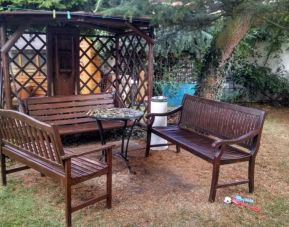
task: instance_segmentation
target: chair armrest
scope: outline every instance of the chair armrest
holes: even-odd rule
[[[60,157],[64,161],[69,159],[78,157],[82,156],[96,152],[108,149],[108,150],[113,148],[117,145],[115,143],[111,143],[109,144],[108,144],[100,146],[93,150],[85,151],[77,153],[74,153],[66,154]]]
[[[153,123],[156,116],[168,116],[176,113],[182,110],[182,106],[180,106],[175,109],[174,110],[163,113],[150,113],[145,116],[149,121],[149,124],[147,125],[152,126]]]
[[[238,144],[252,138],[256,136],[260,133],[260,130],[258,129],[251,131],[237,138],[232,139],[224,140],[221,139],[216,141],[213,143],[212,142],[212,146],[215,150],[220,152],[217,152],[215,157],[220,159],[224,151],[222,148],[224,145],[237,144]]]

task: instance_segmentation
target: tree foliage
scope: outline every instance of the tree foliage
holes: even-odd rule
[[[106,4],[101,4],[105,1],[99,1],[99,11],[106,12],[110,14],[120,14],[132,16],[139,15],[140,10],[146,15],[152,16],[154,22],[160,25],[160,27],[166,34],[166,27],[175,28],[181,31],[185,38],[186,31],[204,30],[217,23],[220,25],[218,32],[215,33],[210,46],[207,51],[203,56],[203,65],[200,74],[198,94],[208,98],[217,99],[221,97],[226,74],[226,66],[233,54],[236,48],[252,27],[257,28],[265,24],[270,24],[280,28],[276,34],[275,39],[271,44],[271,52],[277,49],[279,44],[277,36],[289,27],[283,27],[280,23],[288,14],[287,10],[289,5],[289,0],[208,0],[204,1],[198,0],[184,0],[180,1],[160,0],[145,0],[140,2],[140,0],[129,0],[117,1],[113,1],[114,5],[107,1]],[[173,40],[177,43],[179,39],[185,43],[187,42],[179,38],[177,34]],[[169,53],[170,49],[168,48],[163,51],[160,49],[159,53]],[[184,45],[170,44],[178,49]],[[142,6],[134,11],[136,5]]]
[[[53,9],[62,10],[68,10],[72,11],[79,10],[85,10],[90,11],[92,7],[93,8],[95,4],[95,0],[0,0],[0,9],[2,10],[6,10],[35,9],[44,9],[49,10]]]

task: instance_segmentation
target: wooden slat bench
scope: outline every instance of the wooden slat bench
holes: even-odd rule
[[[67,226],[71,226],[71,213],[101,200],[106,200],[107,207],[111,209],[112,169],[112,145],[107,145],[99,147],[94,150],[86,151],[79,153],[74,153],[63,148],[57,128],[57,126],[47,124],[39,121],[22,113],[10,110],[0,110],[0,146],[2,185],[7,185],[7,174],[14,173],[28,168],[32,168],[47,176],[60,181],[64,186],[65,190],[66,222]],[[107,175],[106,193],[99,197],[91,199],[78,205],[72,206],[71,199],[71,187],[77,184],[101,175]],[[90,158],[85,155],[102,150],[106,150],[106,158],[107,162],[101,162]],[[6,157],[16,160],[25,165],[25,166],[12,169],[6,169]]]
[[[265,112],[260,110],[205,99],[194,96],[185,95],[183,101],[182,106],[168,113],[154,114],[148,114],[147,118],[149,119],[147,138],[146,156],[149,156],[150,147],[159,145],[150,145],[151,132],[177,145],[178,152],[180,147],[201,158],[213,164],[213,169],[209,201],[214,203],[217,188],[247,183],[249,184],[249,192],[253,192],[254,188],[254,176],[255,160],[260,144],[260,140],[265,116]],[[231,183],[222,184],[218,184],[219,173],[220,165],[246,161],[249,163],[248,174],[248,179]],[[156,116],[167,116],[181,111],[180,119],[177,125],[171,125],[164,127],[153,127],[152,125]]]
[[[24,103],[25,112],[32,117],[38,120],[51,124],[57,125],[59,130],[60,135],[64,135],[82,133],[96,131],[98,130],[97,124],[95,119],[86,116],[86,113],[92,108],[97,106],[108,107],[123,107],[122,103],[116,94],[108,93],[98,93],[100,94],[84,95],[72,95],[66,96],[44,97],[30,97],[25,100]],[[104,121],[103,124],[104,129],[117,129],[123,127],[123,121]],[[133,122],[128,122],[130,126]]]

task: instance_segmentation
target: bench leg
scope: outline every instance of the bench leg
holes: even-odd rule
[[[65,207],[66,205],[65,213],[66,225],[67,227],[71,227],[72,226],[71,215],[72,217],[71,212],[72,214],[71,209],[71,187],[70,185],[66,185],[65,190]]]
[[[149,155],[150,148],[151,136],[151,132],[148,128],[147,133],[147,139],[146,150],[145,157],[148,157]]]
[[[218,163],[214,163],[213,165],[213,169],[211,185],[210,193],[209,198],[209,202],[213,202],[215,201],[216,193],[218,182],[219,174],[220,164]]]
[[[180,148],[177,144],[176,147],[176,153],[180,153]]]
[[[65,162],[65,171],[66,175],[65,180],[65,213],[66,225],[67,227],[71,227],[72,226],[72,222],[71,218],[72,214],[71,199],[71,162],[70,160]]]
[[[1,173],[2,181],[2,185],[5,186],[7,185],[6,168],[6,156],[3,154],[0,155],[1,157]]]
[[[255,162],[255,158],[251,158],[249,161],[248,171],[249,185],[249,192],[252,193],[254,192],[254,176]]]
[[[107,174],[107,196],[106,205],[109,210],[112,206],[112,176],[111,174]]]

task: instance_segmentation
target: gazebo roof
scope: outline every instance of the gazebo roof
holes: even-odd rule
[[[51,25],[59,23],[70,24],[74,24],[83,26],[92,27],[97,29],[106,30],[115,33],[120,33],[129,31],[137,29],[143,30],[147,30],[150,26],[150,19],[146,17],[138,18],[125,18],[121,16],[105,16],[103,15],[85,12],[62,12],[56,11],[55,14],[51,11],[33,10],[23,10],[19,11],[6,11],[0,12],[0,23],[5,22],[16,25],[28,23],[32,25],[39,24],[46,24]]]

